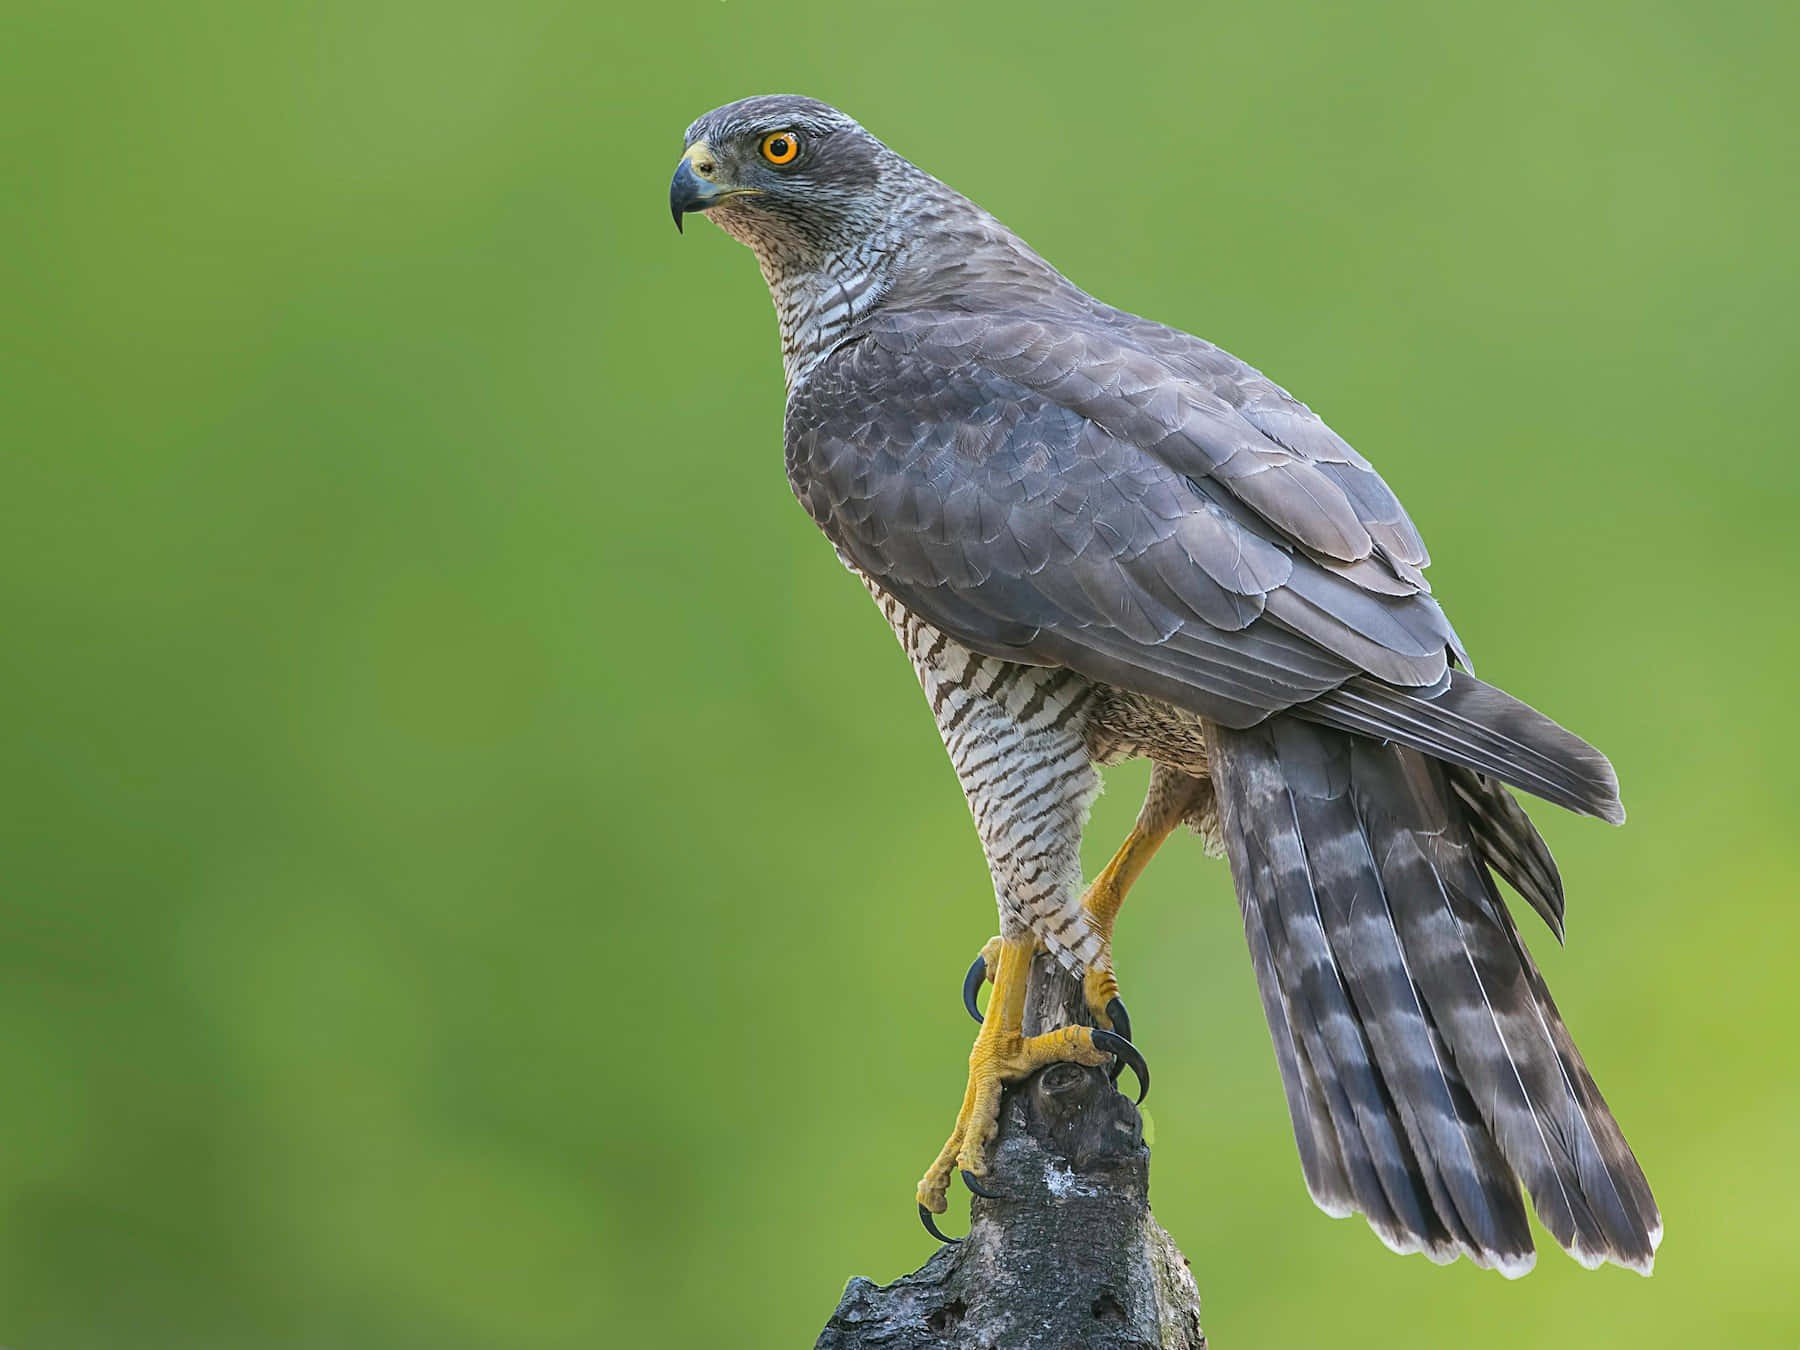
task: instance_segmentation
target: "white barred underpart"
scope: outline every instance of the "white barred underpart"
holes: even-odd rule
[[[976,654],[917,617],[866,578],[862,578],[914,666],[973,815],[993,879],[1003,935],[1018,939],[1029,929],[1069,969],[1080,975],[1101,952],[1101,943],[1082,908],[1081,838],[1092,802],[1102,785],[1086,744],[1086,728],[1095,687],[1067,670],[1022,665]]]

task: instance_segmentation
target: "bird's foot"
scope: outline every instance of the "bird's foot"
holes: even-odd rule
[[[1143,1081],[1148,1072],[1134,1047],[1114,1032],[1072,1025],[1036,1037],[1013,1037],[1008,1044],[993,1036],[985,1046],[980,1037],[970,1058],[970,1073],[963,1103],[951,1135],[917,1187],[917,1197],[926,1227],[942,1240],[949,1240],[936,1230],[931,1216],[945,1212],[952,1173],[959,1171],[970,1191],[988,1198],[997,1198],[983,1187],[988,1151],[997,1130],[1003,1086],[1022,1080],[1041,1067],[1063,1061],[1099,1067],[1115,1056],[1130,1064]]]
[[[970,1190],[993,1199],[981,1184],[987,1168],[987,1152],[997,1130],[1003,1088],[1050,1064],[1064,1061],[1099,1067],[1114,1057],[1131,1066],[1140,1083],[1140,1102],[1148,1087],[1148,1069],[1141,1055],[1124,1036],[1112,1030],[1069,1025],[1041,1035],[1026,1037],[1021,1032],[1026,981],[1036,946],[1031,938],[1008,941],[997,938],[984,949],[983,961],[995,984],[995,994],[970,1054],[969,1076],[964,1098],[952,1134],[916,1188],[921,1218],[931,1234],[944,1241],[932,1218],[945,1211],[952,1173],[959,1171]],[[971,971],[974,989],[981,980]]]
[[[1129,1015],[1122,1001],[1108,951],[1103,954],[1102,961],[1089,968],[1084,977],[1084,997],[1091,1016],[1098,1027],[1117,1032],[1127,1040],[1131,1040],[1131,1025]],[[977,1000],[983,984],[993,982],[1002,940],[998,935],[986,943],[966,973],[963,983],[963,1002],[971,1017],[979,1024],[985,1020]]]
[[[1110,957],[1110,941],[1107,941],[1100,961],[1086,971],[1083,983],[1085,1001],[1092,1019],[1099,1028],[1116,1032],[1127,1041],[1132,1040],[1131,1019],[1119,993]],[[971,1017],[980,1025],[984,1019],[977,1000],[982,984],[994,980],[1002,938],[995,936],[986,943],[966,973],[963,983],[963,1002]],[[1108,1074],[1115,1083],[1124,1068],[1123,1060],[1116,1060]]]
[[[1121,997],[1108,952],[1105,964],[1092,964],[1084,974],[1083,983],[1084,1000],[1090,1014],[1099,1027],[1116,1032],[1128,1042],[1131,1038],[1131,1020]],[[1112,1077],[1117,1078],[1116,1066]]]

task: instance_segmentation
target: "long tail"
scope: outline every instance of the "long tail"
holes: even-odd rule
[[[1540,838],[1508,795],[1485,779],[1408,750],[1283,715],[1250,730],[1208,729],[1225,841],[1309,1190],[1320,1207],[1337,1216],[1360,1211],[1387,1245],[1447,1262],[1462,1253],[1513,1278],[1529,1270],[1536,1256],[1519,1189],[1521,1181],[1546,1229],[1586,1267],[1609,1261],[1649,1273],[1662,1223],[1646,1180],[1571,1039],[1488,871],[1495,866],[1557,927],[1562,913],[1561,884]]]

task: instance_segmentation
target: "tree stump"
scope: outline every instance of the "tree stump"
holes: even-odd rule
[[[1205,1350],[1197,1288],[1184,1256],[1148,1210],[1148,1152],[1137,1107],[1113,1087],[1104,1070],[1057,1063],[1008,1090],[1002,1103],[999,1133],[984,1184],[1001,1198],[973,1198],[971,1231],[963,1241],[941,1248],[918,1270],[884,1287],[860,1276],[851,1280],[814,1350],[922,1350],[926,1347],[1036,1348],[1097,1347],[1107,1350]],[[1031,1034],[1086,1019],[1079,983],[1042,953],[1033,964],[1024,1031]]]

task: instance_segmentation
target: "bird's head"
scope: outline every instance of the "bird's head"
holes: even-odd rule
[[[822,102],[797,95],[764,95],[729,103],[704,115],[687,128],[685,150],[670,184],[670,206],[678,229],[687,213],[706,212],[721,228],[752,247],[764,261],[843,251],[869,236],[883,220],[901,180],[918,172],[846,115]]]
[[[687,213],[702,212],[754,252],[772,294],[781,328],[785,369],[791,383],[857,325],[879,310],[940,300],[957,305],[974,278],[989,286],[1024,288],[1040,298],[1061,282],[1052,269],[988,213],[882,144],[850,117],[817,100],[793,95],[763,95],[727,104],[700,117],[687,130],[686,147],[670,186],[670,205],[678,228]]]

